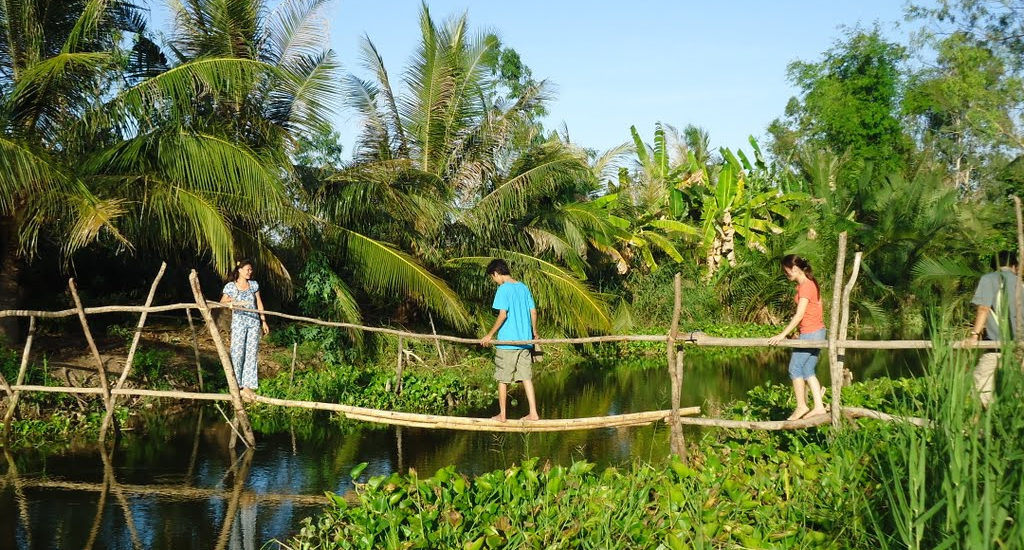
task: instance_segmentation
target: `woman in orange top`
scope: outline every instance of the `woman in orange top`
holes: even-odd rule
[[[809,263],[803,258],[791,254],[782,258],[782,268],[788,280],[796,282],[796,294],[794,300],[797,306],[795,314],[781,333],[769,339],[769,345],[776,345],[799,325],[799,340],[825,340],[826,331],[823,321],[823,310],[819,287]],[[815,368],[818,361],[820,350],[815,348],[810,349],[794,348],[789,367],[789,371],[796,399],[796,408],[788,420],[794,420],[807,416],[812,416],[826,413],[822,400],[822,388],[815,374]],[[809,409],[806,402],[806,389],[809,385],[813,399],[813,409]]]

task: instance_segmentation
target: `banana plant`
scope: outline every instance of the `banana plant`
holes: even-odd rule
[[[755,141],[751,139],[756,160],[753,164],[741,150],[738,156],[726,147],[721,149],[723,163],[717,167],[717,173],[704,179],[709,183],[703,188],[701,230],[702,247],[706,252],[707,272],[706,276],[709,280],[726,263],[736,267],[736,246],[739,241],[750,249],[766,253],[765,239],[770,235],[783,233],[783,229],[777,222],[786,219],[792,214],[790,203],[808,198],[800,193],[784,192],[772,186],[768,168]],[[758,192],[750,192],[751,179],[757,180],[754,188],[766,189]]]

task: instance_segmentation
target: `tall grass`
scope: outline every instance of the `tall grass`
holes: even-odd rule
[[[1009,350],[1003,353],[998,371],[995,402],[987,409],[982,408],[973,388],[972,373],[976,356],[950,348],[949,342],[936,342],[927,375],[930,380],[921,403],[917,404],[921,415],[934,421],[928,430],[907,425],[892,425],[885,443],[866,441],[880,496],[868,510],[881,548],[919,549],[924,548],[1024,548],[1024,376],[1019,359]]]

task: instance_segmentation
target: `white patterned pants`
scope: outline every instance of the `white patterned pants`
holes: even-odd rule
[[[261,330],[260,325],[248,326],[237,324],[232,324],[232,330],[230,348],[231,359],[235,375],[239,388],[249,388],[254,389],[258,388],[257,353]]]

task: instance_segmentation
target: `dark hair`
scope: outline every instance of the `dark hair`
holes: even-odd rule
[[[1019,262],[1017,251],[1007,250],[999,252],[992,260],[992,266],[994,269],[998,269],[1002,267],[1017,267]]]
[[[229,275],[229,282],[238,280],[240,270],[247,265],[254,266],[253,262],[249,259],[242,259],[236,263],[236,265]]]
[[[791,254],[782,258],[781,263],[784,268],[791,268],[795,267],[801,270],[807,278],[813,282],[816,288],[819,300],[820,298],[820,287],[813,274],[813,269],[807,260],[795,254]]]
[[[487,265],[485,274],[489,276],[496,273],[502,275],[509,276],[510,272],[507,263],[502,259],[494,259]]]

